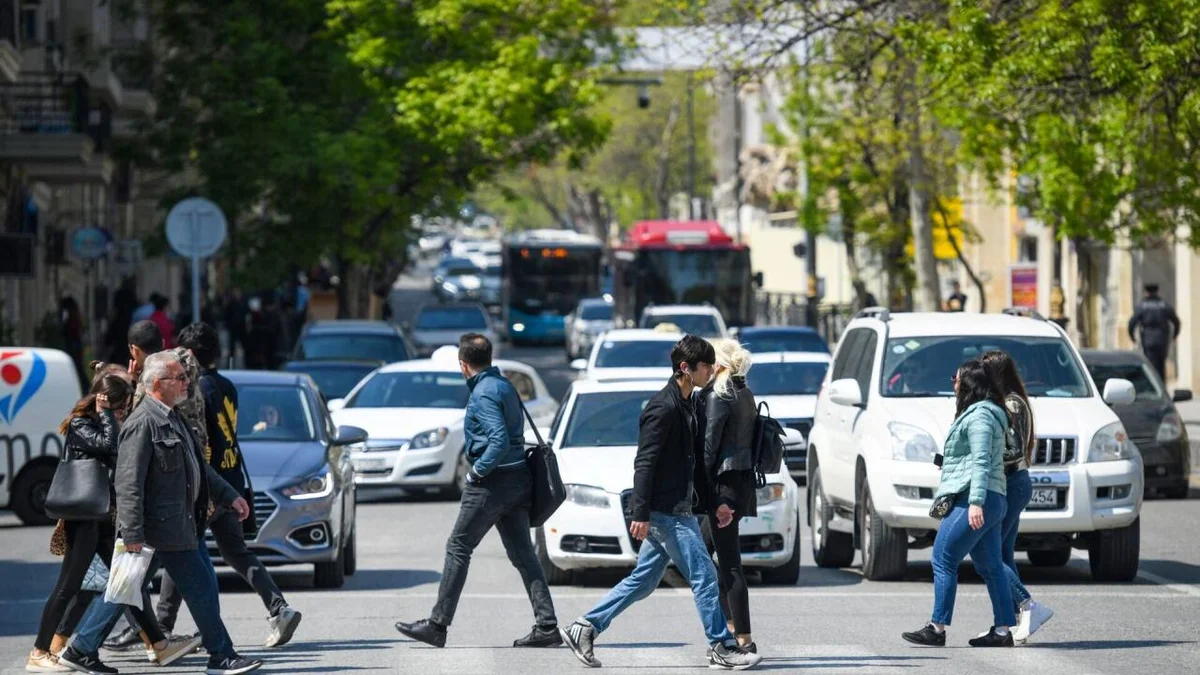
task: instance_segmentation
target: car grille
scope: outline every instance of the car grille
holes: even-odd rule
[[[799,448],[785,446],[784,453],[784,465],[791,470],[801,470],[805,468],[807,459],[807,445]],[[800,432],[807,443],[809,434],[813,425],[813,419],[787,419],[779,420],[784,427],[794,429]]]
[[[800,432],[807,441],[810,432],[813,425],[813,419],[786,419],[784,420],[780,420],[781,425],[785,427],[794,429]]]
[[[1063,465],[1074,462],[1076,458],[1077,439],[1069,438],[1039,437],[1032,455],[1031,466]]]
[[[620,498],[621,506],[625,521],[627,533],[632,521],[630,511],[630,504],[633,494],[633,490],[626,490],[621,493]],[[642,542],[634,539],[630,535],[626,534],[629,538],[634,553],[640,551],[640,547]]]

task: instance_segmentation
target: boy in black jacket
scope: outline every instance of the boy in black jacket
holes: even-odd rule
[[[742,650],[728,629],[720,604],[717,577],[693,511],[695,490],[696,440],[705,431],[698,427],[692,396],[703,388],[713,374],[715,355],[712,345],[703,339],[689,334],[677,343],[671,353],[673,376],[666,386],[649,400],[641,416],[637,455],[634,464],[634,492],[629,506],[630,534],[635,541],[642,541],[636,568],[590,611],[562,631],[563,638],[581,662],[590,667],[601,666],[593,655],[594,638],[609,627],[613,619],[634,603],[649,596],[659,584],[671,562],[689,580],[710,648],[708,654],[710,668],[743,670],[758,664],[762,657]]]

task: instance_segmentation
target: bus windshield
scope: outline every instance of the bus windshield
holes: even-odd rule
[[[505,273],[509,284],[509,303],[515,310],[535,315],[547,313],[564,316],[573,311],[582,298],[595,296],[598,291],[601,252],[599,248],[542,248],[515,245],[510,249]]]
[[[631,255],[618,253],[617,313],[623,318],[637,320],[647,305],[697,305],[707,303],[715,307],[732,327],[752,324],[753,291],[748,250],[743,248],[685,248],[681,249],[641,249]]]

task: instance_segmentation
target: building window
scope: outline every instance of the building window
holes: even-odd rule
[[[1020,262],[1037,262],[1038,258],[1038,237],[1022,236],[1019,243],[1018,257]]]
[[[35,2],[25,2],[21,4],[20,19],[21,41],[26,44],[31,44],[36,43],[40,40],[39,29],[39,20],[40,10],[39,3]]]

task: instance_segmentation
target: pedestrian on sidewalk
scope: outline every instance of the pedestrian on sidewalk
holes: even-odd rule
[[[1143,353],[1155,368],[1163,382],[1167,380],[1165,371],[1167,358],[1172,342],[1177,339],[1181,329],[1181,322],[1172,306],[1158,295],[1159,288],[1158,284],[1150,283],[1144,286],[1145,297],[1137,305],[1128,325],[1128,332],[1131,340],[1138,342],[1137,331],[1140,327],[1140,342]]]
[[[237,439],[236,423],[238,408],[238,393],[233,383],[218,372],[216,365],[221,353],[219,337],[215,328],[205,323],[194,323],[184,328],[179,335],[179,348],[189,350],[200,366],[198,389],[203,401],[203,415],[208,443],[204,450],[205,458],[216,472],[249,502],[253,499],[253,489]],[[265,642],[266,647],[282,646],[290,641],[301,620],[301,614],[290,607],[268,571],[255,554],[248,550],[245,543],[245,531],[254,528],[253,513],[243,522],[232,511],[217,509],[208,525],[213,534],[222,559],[240,575],[259,595],[268,611],[269,634]],[[162,582],[156,618],[164,630],[173,631],[183,598],[179,586],[166,574]]]
[[[613,620],[631,605],[649,596],[658,586],[671,562],[689,582],[709,646],[708,664],[715,669],[746,669],[757,665],[762,658],[741,648],[728,628],[721,606],[717,573],[710,558],[693,511],[695,492],[693,483],[696,464],[696,438],[705,431],[698,428],[693,398],[710,380],[716,359],[713,346],[702,338],[687,334],[674,347],[670,356],[673,375],[664,388],[649,400],[639,420],[638,450],[634,462],[634,490],[629,509],[631,538],[641,543],[636,568],[589,611],[561,631],[565,642],[584,665],[597,668],[602,664],[593,655],[594,638],[608,628]]]
[[[979,359],[971,359],[959,367],[953,382],[956,398],[956,417],[949,430],[944,445],[941,480],[935,496],[935,503],[943,498],[952,499],[952,507],[941,523],[935,539],[932,557],[934,580],[934,606],[931,620],[918,631],[902,633],[903,639],[916,645],[944,647],[946,639],[946,627],[951,624],[956,596],[959,565],[969,552],[986,584],[993,609],[993,626],[988,632],[968,642],[973,647],[1011,647],[1014,643],[1010,628],[1017,625],[1009,580],[1002,558],[1001,528],[1007,510],[1006,485],[1003,464],[1006,432],[1010,423],[1004,404],[1004,396]]]
[[[236,653],[220,616],[216,577],[203,540],[204,524],[210,496],[215,503],[235,509],[243,520],[251,512],[248,503],[203,460],[202,450],[175,408],[187,397],[187,377],[176,353],[163,352],[147,357],[140,377],[148,395],[130,416],[120,434],[115,483],[119,533],[128,551],[139,552],[145,544],[155,548],[148,579],[159,566],[166,569],[178,584],[199,627],[203,644],[209,655],[206,675],[239,675],[261,667],[262,661],[244,659]],[[99,600],[91,605],[71,646],[64,651],[59,662],[77,671],[94,675],[107,675],[119,672],[99,661],[98,649],[120,615],[124,606]]]
[[[460,368],[471,392],[464,418],[465,454],[471,464],[467,477],[468,484],[463,491],[459,515],[448,540],[444,567],[436,603],[429,618],[410,623],[396,622],[397,630],[408,637],[439,648],[445,646],[447,629],[452,623],[468,572],[472,553],[489,530],[496,528],[510,560],[520,573],[534,611],[535,625],[528,635],[515,641],[513,647],[552,647],[561,644],[556,615],[547,582],[531,541],[529,515],[533,485],[532,475],[525,458],[524,415],[521,401],[514,387],[492,363],[493,345],[484,335],[469,333],[461,337],[459,347]]]

